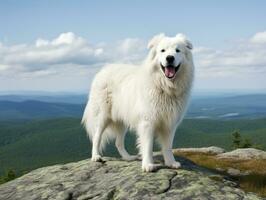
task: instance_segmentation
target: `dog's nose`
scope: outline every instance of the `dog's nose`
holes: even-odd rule
[[[171,55],[169,55],[166,57],[166,61],[169,63],[173,63],[175,59],[175,57]]]

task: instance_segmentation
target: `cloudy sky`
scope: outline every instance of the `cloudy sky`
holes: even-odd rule
[[[196,74],[195,89],[201,91],[266,91],[266,1],[244,1],[240,0],[230,1],[161,1],[124,1],[120,0],[114,1],[59,1],[14,1],[0,1],[0,92],[29,91],[54,91],[83,92],[87,91],[94,75],[104,64],[117,62],[138,63],[145,58],[147,51],[146,46],[148,41],[153,35],[163,32],[172,37],[180,32],[186,34],[191,40],[195,47],[193,51],[195,60]]]

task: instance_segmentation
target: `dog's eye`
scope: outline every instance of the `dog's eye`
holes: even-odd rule
[[[161,52],[165,52],[165,49],[162,49]]]
[[[177,54],[179,52],[181,51],[178,49],[176,49]]]

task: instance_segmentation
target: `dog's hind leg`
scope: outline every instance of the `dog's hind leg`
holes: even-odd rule
[[[100,147],[102,136],[102,135],[104,131],[108,125],[109,122],[108,119],[104,118],[100,118],[98,121],[98,122],[95,133],[93,136],[92,141],[92,146],[93,144],[92,151],[92,156],[91,160],[94,161],[100,161],[102,160],[100,154]]]
[[[117,129],[116,140],[115,144],[119,153],[123,159],[128,161],[132,160],[136,160],[138,156],[132,155],[129,154],[125,148],[124,142],[125,142],[126,129],[123,127],[121,126]]]

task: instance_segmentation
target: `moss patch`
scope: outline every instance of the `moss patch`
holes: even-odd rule
[[[266,197],[266,160],[259,160],[255,159],[247,160],[223,159],[219,159],[213,154],[193,152],[174,152],[175,156],[180,156],[188,159],[199,165],[210,169],[217,170],[221,171],[231,177],[238,182],[240,187],[244,190],[248,192],[253,192],[263,197]],[[230,168],[237,169],[243,174],[248,173],[248,175],[231,176],[225,172]]]

